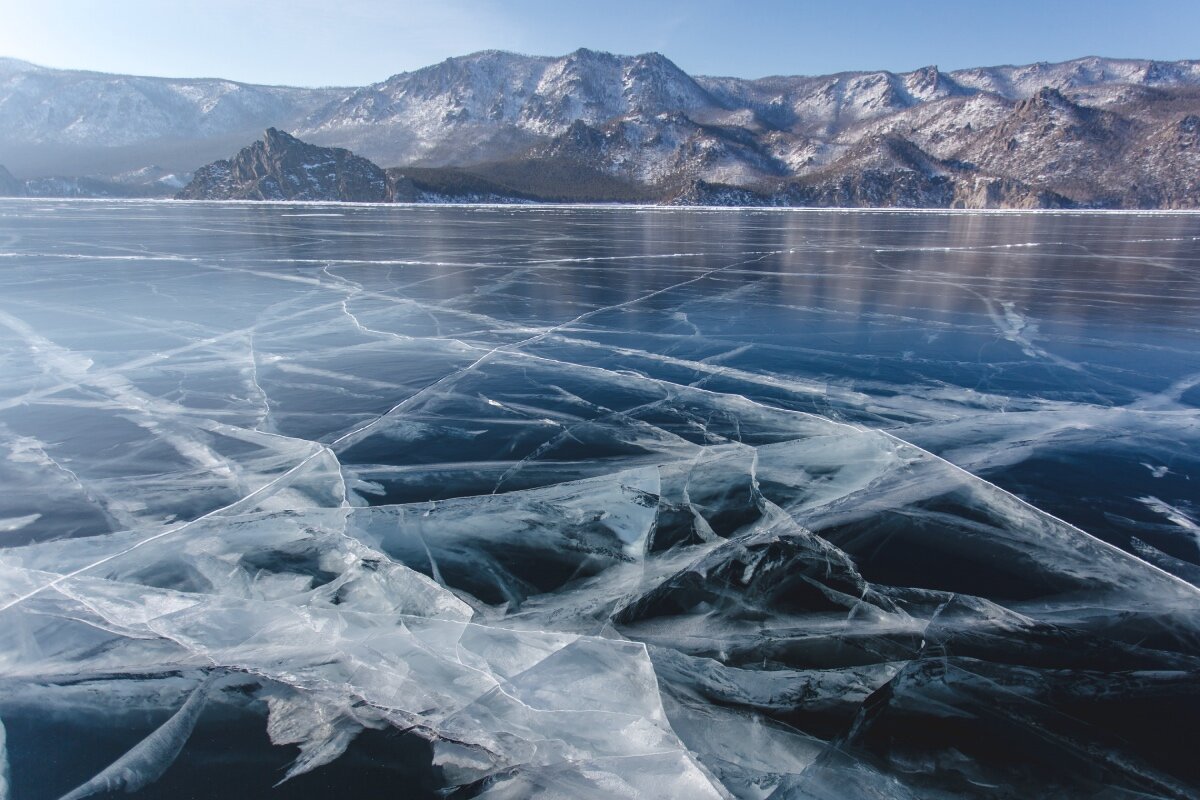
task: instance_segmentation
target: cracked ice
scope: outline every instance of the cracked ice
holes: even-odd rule
[[[339,208],[340,217],[274,205],[9,201],[0,214],[0,798],[83,798],[124,790],[145,797],[323,797],[343,785],[363,796],[393,796],[398,780],[415,796],[768,798],[1200,797],[1200,770],[1190,752],[1200,708],[1200,410],[1198,216],[927,214],[547,208]]]

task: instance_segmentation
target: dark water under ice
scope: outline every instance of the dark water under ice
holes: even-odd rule
[[[1200,768],[1192,754],[1200,706],[1200,215],[963,213],[350,206],[0,201],[0,798],[76,798],[132,790],[145,797],[431,796],[480,797],[1200,797]]]

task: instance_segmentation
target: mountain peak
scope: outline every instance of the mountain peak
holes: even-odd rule
[[[264,138],[243,149],[231,159],[214,162],[197,170],[193,179],[178,195],[179,199],[317,200],[383,202],[389,198],[385,172],[369,161],[341,148],[327,148],[307,143],[271,126],[264,133]]]
[[[952,94],[962,94],[963,90],[952,78],[944,73],[935,65],[929,65],[913,71],[903,76],[905,87],[912,97],[919,100],[927,100]]]
[[[581,47],[565,55],[564,58],[574,58],[583,60],[588,59],[600,59],[598,58],[608,59],[617,58],[612,53],[605,51],[599,51],[583,47]]]
[[[262,142],[268,150],[280,149],[298,145],[304,145],[305,143],[288,133],[273,127],[268,127],[264,132]]]
[[[656,51],[650,51],[633,56],[635,60],[645,64],[655,66],[685,74],[682,69],[666,56]]]

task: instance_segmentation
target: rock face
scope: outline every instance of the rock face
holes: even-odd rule
[[[624,56],[581,50],[555,59],[490,51],[457,58],[353,90],[294,90],[202,81],[145,83],[113,75],[109,89],[92,73],[64,73],[0,60],[0,161],[14,146],[129,147],[128,127],[136,123],[189,142],[197,163],[181,168],[153,157],[152,139],[139,144],[171,174],[181,174],[248,141],[227,139],[246,120],[271,118],[317,146],[346,146],[381,166],[402,168],[405,179],[390,184],[375,174],[364,185],[308,175],[306,155],[288,167],[259,153],[215,163],[197,174],[197,196],[287,199],[487,199],[667,202],[741,202],[859,206],[1183,208],[1200,206],[1200,61],[1163,62],[1090,58],[1061,63],[942,72],[934,65],[907,73],[871,72],[749,80],[690,76],[659,54]],[[206,97],[229,112],[198,111],[190,100],[176,111],[160,97],[164,91]],[[25,103],[32,86],[44,88],[41,105],[6,123]],[[104,112],[119,94],[126,116]],[[92,172],[90,177],[118,184],[112,172]],[[71,90],[52,96],[50,89],[61,84]],[[97,95],[85,103],[81,85]],[[293,170],[281,183],[279,169]]]
[[[1033,189],[1028,185],[1012,179],[1002,178],[978,177],[973,179],[965,178],[955,183],[951,207],[963,209],[989,209],[1006,208],[1029,209],[1060,208],[1070,207],[1073,203],[1065,197],[1047,190],[1038,191]]]
[[[178,199],[351,201],[384,202],[390,199],[387,176],[378,166],[344,149],[320,147],[303,142],[284,132],[269,127],[261,140],[241,150],[233,159],[217,161],[198,170],[191,182],[178,193]]]

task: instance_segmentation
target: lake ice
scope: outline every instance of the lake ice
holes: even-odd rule
[[[1193,754],[1200,693],[1200,215],[1014,214],[516,207],[415,207],[0,201],[0,798],[77,798],[129,790],[146,797],[406,796],[780,798],[1200,797],[1200,767]]]

